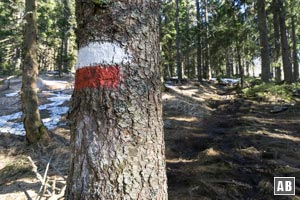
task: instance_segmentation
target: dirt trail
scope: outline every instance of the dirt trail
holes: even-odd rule
[[[269,112],[279,106],[277,102],[259,102],[242,98],[233,90],[229,90],[221,86],[207,84],[198,86],[194,85],[189,85],[171,88],[169,95],[182,99],[178,109],[174,109],[171,103],[165,103],[164,112],[167,123],[165,130],[169,195],[170,199],[229,199],[265,199],[275,199],[273,192],[273,176],[296,176],[296,196],[277,196],[276,199],[299,199],[300,189],[300,122],[300,106],[299,101],[294,105],[289,107],[287,111],[276,113]],[[190,109],[179,109],[189,104],[197,104],[203,115],[194,116]]]
[[[163,94],[164,110],[164,118],[169,196],[169,200],[195,200],[218,199],[239,200],[248,199],[263,200],[275,199],[273,195],[273,176],[296,176],[296,197],[276,197],[276,199],[300,199],[300,122],[300,105],[298,101],[284,112],[270,113],[279,102],[259,102],[243,98],[232,89],[227,89],[221,86],[207,83],[199,84],[195,82],[180,86],[172,86]],[[27,199],[26,194],[34,199],[41,187],[41,181],[37,179],[37,174],[33,169],[37,166],[37,172],[43,176],[48,162],[51,158],[48,174],[49,193],[55,181],[56,185],[55,190],[56,195],[62,191],[67,174],[68,160],[70,155],[69,142],[69,131],[67,125],[52,130],[53,143],[47,147],[31,147],[26,145],[24,137],[0,133],[0,199]],[[1,91],[0,99],[4,101],[10,100],[3,95],[9,92]],[[40,93],[41,100],[46,99],[47,93]],[[11,113],[2,106],[0,110],[4,113]],[[12,85],[13,89],[18,89],[16,85]],[[13,107],[17,110],[21,107]]]

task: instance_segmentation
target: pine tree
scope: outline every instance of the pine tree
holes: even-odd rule
[[[266,24],[267,17],[265,7],[265,0],[257,0],[258,23],[258,25],[260,34],[261,54],[261,67],[262,71],[261,73],[261,77],[264,82],[269,82],[270,76],[270,65],[269,50],[268,37],[267,22]]]
[[[37,55],[37,29],[36,8],[36,4],[35,0],[25,0],[25,11],[26,15],[25,19],[26,21],[24,35],[24,57],[23,66],[22,89],[22,97],[23,121],[26,133],[26,138],[29,143],[36,143],[41,141],[43,142],[48,140],[48,133],[46,127],[43,125],[38,108],[38,103],[37,88],[36,81],[38,72]]]
[[[71,124],[71,136],[72,154],[66,192],[66,199],[74,200],[79,199],[109,200],[134,199],[165,200],[167,195],[162,117],[162,111],[160,87],[159,63],[160,59],[158,25],[159,27],[159,2],[155,0],[144,1],[138,4],[134,1],[84,1],[76,0],[77,37],[79,49],[75,82],[70,118]]]

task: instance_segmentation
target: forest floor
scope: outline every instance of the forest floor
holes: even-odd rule
[[[277,98],[259,99],[251,99],[245,98],[234,88],[211,83],[200,84],[191,82],[180,86],[168,85],[163,95],[164,111],[164,122],[169,196],[169,200],[191,200],[226,199],[230,200],[255,199],[300,199],[300,99],[295,98],[292,104]],[[37,199],[38,194],[56,199],[63,194],[68,167],[68,160],[70,156],[68,127],[65,121],[65,113],[61,112],[60,120],[55,127],[51,129],[52,142],[48,147],[38,146],[27,146],[23,136],[8,133],[17,129],[18,127],[2,129],[0,136],[0,199],[8,200],[17,199]],[[73,79],[69,77],[59,78],[55,76],[41,76],[39,83],[40,91],[39,96],[41,104],[56,106],[61,110],[69,105],[69,101],[64,98],[72,93],[71,87]],[[21,106],[19,95],[10,96],[20,90],[20,78],[13,78],[9,90],[0,90],[0,116],[12,116],[16,112],[20,112]],[[296,196],[273,196],[273,180],[274,176],[289,176],[296,177]],[[49,110],[42,111],[42,117],[46,119],[54,116],[52,107],[48,106]],[[63,94],[64,101],[61,103],[53,102],[54,94]],[[13,118],[11,126],[20,122],[20,119]],[[61,84],[49,84],[49,81],[56,81]]]

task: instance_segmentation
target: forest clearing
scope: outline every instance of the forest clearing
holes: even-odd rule
[[[164,124],[169,199],[179,200],[196,199],[274,199],[273,192],[273,176],[296,176],[296,195],[277,199],[299,199],[300,177],[299,163],[300,155],[300,125],[299,121],[300,97],[294,97],[292,105],[279,98],[261,99],[246,98],[233,87],[221,85],[214,82],[205,82],[201,84],[194,82],[189,82],[180,86],[170,83],[163,94]],[[70,157],[69,128],[65,122],[67,113],[63,112],[59,120],[51,132],[52,142],[47,146],[27,146],[24,136],[6,133],[0,133],[0,199],[34,199],[38,195],[44,194],[42,199],[52,196],[53,199],[58,196],[62,197],[66,181]],[[58,93],[70,96],[72,92],[73,76],[61,77],[44,74],[38,78],[40,105],[52,103],[47,98],[49,94]],[[12,78],[10,89],[0,92],[1,109],[0,116],[12,114],[21,110],[19,95],[11,96],[6,94],[16,93],[20,90],[21,84],[20,78]],[[284,105],[288,106],[287,110],[273,114],[274,108]],[[42,118],[51,118],[51,113],[41,110]],[[68,107],[70,102],[66,100],[63,104],[56,107]],[[18,123],[19,119],[15,119],[14,123]],[[50,84],[54,82],[58,84]]]

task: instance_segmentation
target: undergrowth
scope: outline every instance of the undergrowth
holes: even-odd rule
[[[275,82],[265,83],[255,80],[253,80],[254,85],[250,83],[250,87],[243,89],[242,91],[246,98],[256,98],[260,100],[267,100],[272,97],[283,100],[289,102],[295,97],[300,95],[300,85],[299,83],[287,84],[276,84]]]

